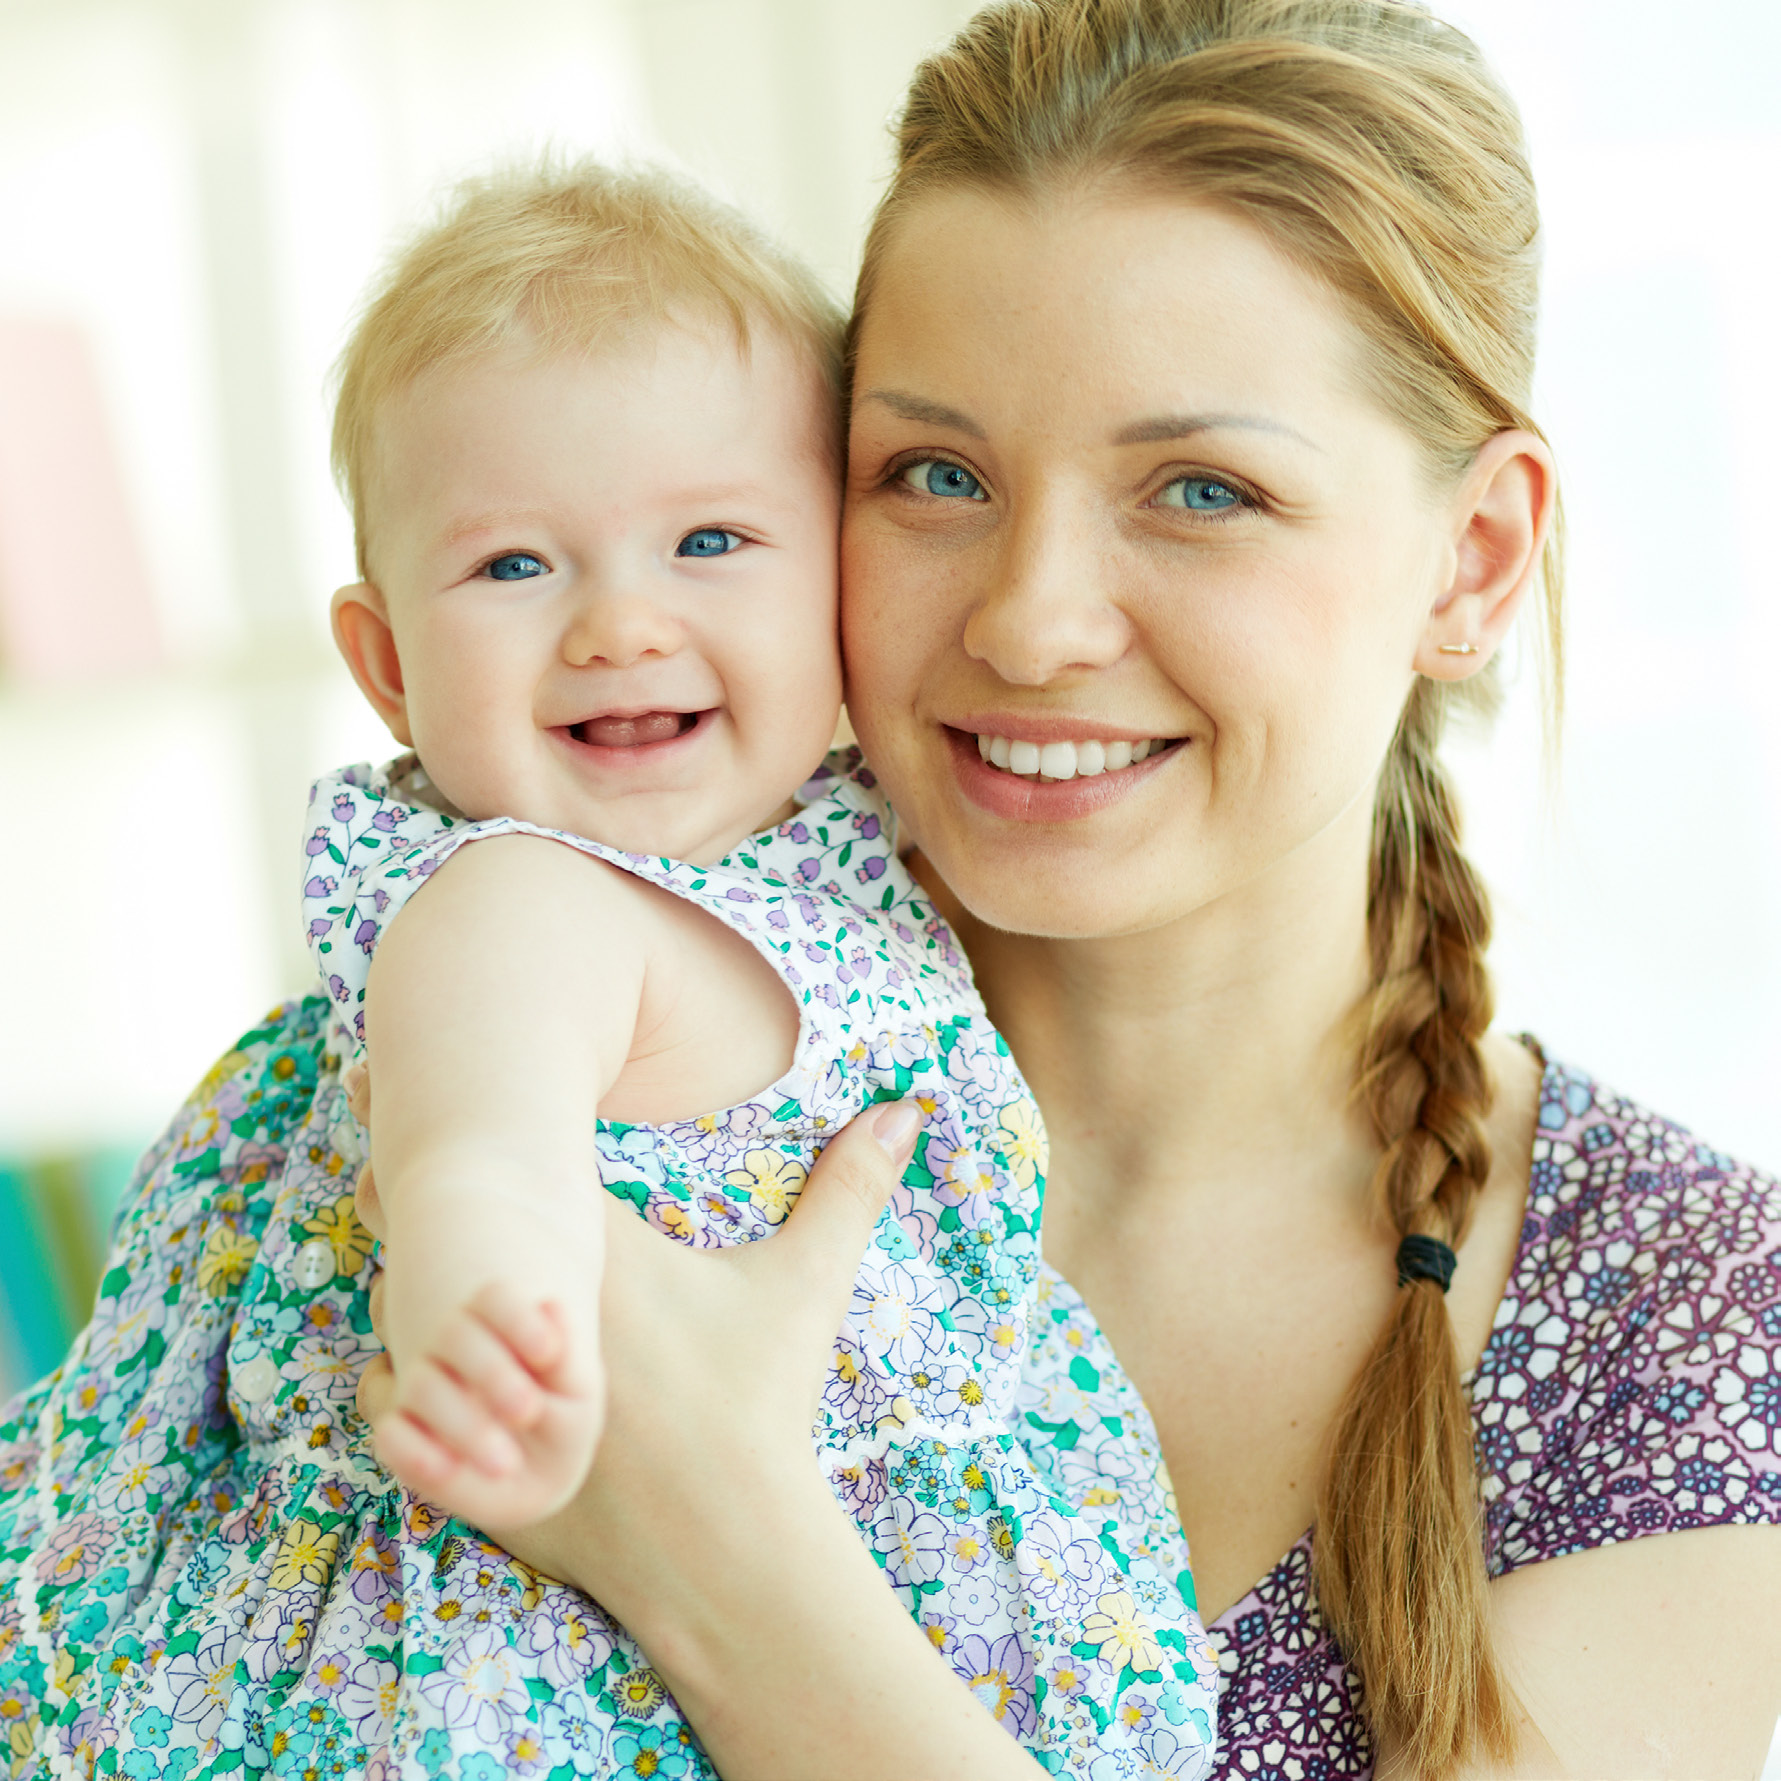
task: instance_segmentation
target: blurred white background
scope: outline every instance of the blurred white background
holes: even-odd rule
[[[769,221],[844,293],[889,150],[884,124],[917,57],[969,14],[967,0],[19,0],[0,0],[0,386],[8,329],[73,322],[88,343],[159,639],[105,673],[0,663],[0,920],[9,962],[0,999],[0,1159],[145,1142],[213,1057],[271,1002],[306,985],[291,871],[307,779],[323,767],[390,751],[330,652],[326,597],[351,571],[350,531],[328,476],[326,373],[379,258],[445,181],[537,146],[670,155]],[[1531,669],[1493,735],[1457,746],[1475,846],[1498,894],[1500,999],[1511,1022],[1730,1150],[1781,1168],[1781,550],[1781,326],[1781,6],[1761,0],[1466,0],[1440,9],[1476,34],[1524,104],[1550,235],[1540,411],[1561,455],[1572,528],[1569,717],[1555,779],[1545,772]]]

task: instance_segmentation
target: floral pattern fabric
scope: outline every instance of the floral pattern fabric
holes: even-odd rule
[[[358,770],[320,788],[305,891],[329,993],[276,1012],[222,1060],[144,1163],[120,1218],[94,1318],[61,1370],[14,1402],[0,1422],[0,1709],[14,1776],[422,1776],[446,1781],[713,1773],[692,1731],[632,1640],[586,1598],[539,1575],[397,1486],[376,1464],[352,1399],[374,1344],[367,1310],[373,1244],[352,1210],[362,1140],[340,1088],[371,948],[402,900],[457,844],[508,825],[466,825],[404,794],[417,782]],[[818,1457],[898,1596],[988,1709],[1051,1771],[1092,1776],[1209,1771],[1216,1678],[1158,1454],[1114,1441],[1111,1408],[1090,1426],[1079,1382],[1039,1428],[1014,1412],[1034,1298],[1045,1149],[1037,1115],[947,933],[896,859],[890,813],[856,757],[818,777],[797,817],[708,869],[617,854],[559,836],[704,907],[755,943],[801,1003],[792,1070],[767,1093],[717,1116],[660,1126],[600,1123],[606,1185],[679,1241],[717,1245],[771,1236],[826,1137],[871,1100],[915,1095],[927,1116],[916,1154],[869,1248],[812,1433]],[[1108,1403],[1124,1404],[1098,1331],[1071,1322]],[[1105,1478],[1081,1460],[1105,1451]]]
[[[1731,1523],[1781,1523],[1781,1183],[1720,1153],[1577,1071],[1549,1062],[1544,1071],[1527,1210],[1517,1255],[1480,1362],[1468,1379],[1486,1508],[1487,1563],[1492,1574],[1642,1536]],[[1308,1532],[1258,1585],[1210,1628],[1221,1655],[1219,1777],[1262,1781],[1363,1781],[1375,1771],[1357,1680],[1325,1626],[1311,1584],[1312,1535]],[[1062,1355],[1040,1315],[1022,1398],[1030,1425],[1059,1393]],[[1102,1413],[1126,1416],[1138,1454],[1152,1452],[1156,1438],[1140,1405],[1092,1390],[1071,1416],[1086,1425]],[[1041,1276],[1038,1302],[1067,1323],[1081,1303],[1062,1281]]]

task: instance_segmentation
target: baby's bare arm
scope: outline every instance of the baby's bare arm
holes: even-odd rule
[[[377,1430],[380,1451],[404,1481],[472,1520],[545,1512],[577,1485],[594,1450],[603,1402],[596,1329],[604,1230],[594,1124],[599,1100],[625,1065],[645,982],[647,930],[631,880],[561,844],[510,835],[460,849],[390,927],[373,962],[365,1006],[376,1103],[373,1136],[377,1194],[389,1256],[387,1336],[398,1385],[396,1406]]]

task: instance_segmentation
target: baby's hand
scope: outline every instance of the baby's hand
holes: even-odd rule
[[[593,1312],[599,1292],[599,1247],[576,1244],[576,1231],[552,1228],[507,1206],[496,1230],[487,1214],[466,1217],[463,1206],[434,1204],[423,1223],[391,1245],[373,1301],[373,1322],[390,1352],[395,1389],[372,1423],[379,1458],[408,1489],[475,1525],[522,1527],[553,1513],[571,1499],[591,1465],[603,1420],[604,1394]],[[383,1229],[383,1212],[368,1170],[360,1191],[361,1217],[374,1232]]]

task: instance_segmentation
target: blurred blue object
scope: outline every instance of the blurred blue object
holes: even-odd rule
[[[78,1155],[28,1159],[0,1159],[0,1401],[60,1365],[72,1338],[89,1316],[118,1202],[135,1169],[136,1152],[112,1148]]]

